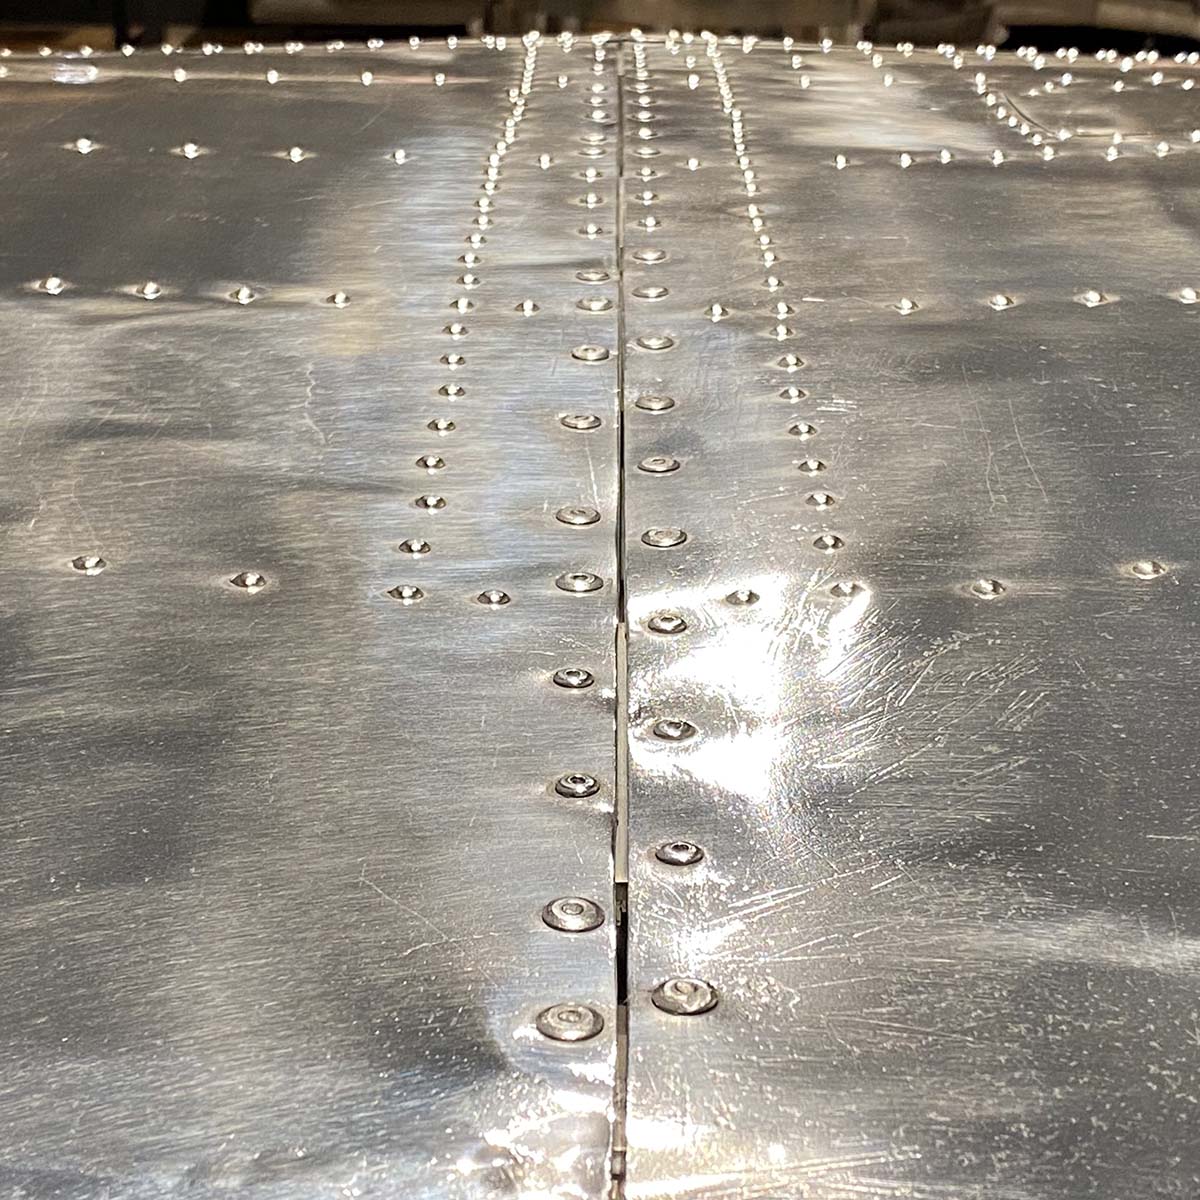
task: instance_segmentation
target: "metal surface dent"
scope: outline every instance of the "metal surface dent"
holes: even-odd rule
[[[717,39],[528,37],[5,59],[0,167],[9,215],[0,289],[8,352],[0,389],[3,558],[0,755],[8,799],[0,973],[0,1182],[27,1200],[390,1197],[424,1200],[1179,1199],[1199,1193],[1196,800],[1200,444],[1189,409],[1197,384],[1196,66],[1184,60]]]

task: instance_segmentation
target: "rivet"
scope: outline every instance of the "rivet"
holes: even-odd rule
[[[802,472],[808,474],[813,474],[826,470],[826,464],[820,460],[810,458],[797,463],[797,468]]]
[[[595,284],[603,283],[609,281],[611,277],[608,271],[598,269],[589,269],[587,270],[582,270],[576,273],[576,279],[584,283]]]
[[[652,632],[667,635],[674,635],[687,630],[687,622],[680,614],[673,612],[664,612],[652,615],[646,622],[647,629]]]
[[[830,493],[820,491],[811,493],[805,497],[805,503],[813,507],[822,508],[830,507],[836,502],[836,498]]]
[[[248,286],[242,285],[229,294],[229,299],[243,306],[248,305],[257,299],[257,293]]]
[[[551,678],[554,684],[565,689],[574,690],[582,690],[590,687],[595,683],[594,675],[586,669],[577,667],[569,667],[557,670]]]
[[[430,552],[432,547],[427,540],[419,539],[407,539],[401,542],[397,547],[400,552],[415,555],[421,555]]]
[[[638,462],[638,469],[646,473],[658,474],[669,473],[678,470],[681,464],[677,459],[664,455],[657,455],[648,457]]]
[[[53,296],[60,295],[65,289],[67,285],[63,279],[57,276],[50,276],[37,282],[36,286],[38,290]]]
[[[1005,294],[997,293],[992,296],[988,302],[989,306],[998,312],[1012,307],[1017,303],[1013,298]]]
[[[529,299],[521,301],[514,310],[525,316],[531,316],[540,311],[540,306],[535,302]]]
[[[809,422],[803,421],[792,424],[788,429],[788,433],[805,440],[814,436],[817,432],[817,427]]]
[[[338,308],[345,308],[350,302],[350,298],[348,294],[342,291],[337,291],[326,298],[326,303]]]
[[[417,507],[430,510],[443,509],[446,505],[446,499],[439,495],[426,494],[418,497],[414,502]]]
[[[555,517],[559,522],[574,526],[584,526],[596,523],[600,520],[600,514],[597,509],[586,506],[565,506],[556,511]]]
[[[576,302],[576,308],[586,312],[599,313],[607,311],[612,308],[612,301],[606,297],[585,297]]]
[[[153,281],[147,281],[139,285],[135,293],[142,298],[148,300],[154,300],[161,296],[162,292],[160,285]]]
[[[688,841],[674,840],[659,845],[655,851],[655,858],[661,863],[671,866],[687,866],[694,865],[704,859],[704,850],[696,844]]]
[[[464,365],[466,361],[463,355],[456,353],[450,353],[441,355],[439,360],[442,364],[450,367],[453,369],[458,367]]]
[[[683,1016],[697,1015],[710,1011],[717,1005],[718,997],[715,989],[707,982],[694,978],[674,977],[661,982],[651,993],[651,1000],[655,1007],[668,1014]]]
[[[1184,304],[1195,304],[1200,297],[1194,287],[1188,286],[1183,286],[1178,293],[1178,301]]]
[[[802,359],[794,353],[790,353],[781,357],[777,362],[778,366],[789,371],[794,371],[801,368],[805,365]]]
[[[590,363],[600,362],[606,360],[610,357],[610,352],[607,348],[593,345],[583,345],[575,348],[570,352],[573,359]]]
[[[267,583],[266,577],[256,571],[243,571],[231,578],[229,582],[234,586],[253,594],[265,587]]]
[[[413,604],[424,598],[424,591],[415,585],[397,585],[388,590],[387,595],[405,604]]]
[[[633,295],[638,298],[653,301],[665,298],[669,293],[669,288],[660,286],[644,286],[634,289]]]
[[[725,598],[726,603],[735,606],[749,606],[758,602],[760,598],[759,594],[751,589],[736,589],[728,594]]]
[[[185,142],[174,152],[186,159],[193,160],[200,156],[203,152],[196,142]]]
[[[105,559],[97,555],[81,555],[71,560],[72,567],[77,571],[89,576],[94,576],[103,572],[108,565]]]
[[[652,351],[663,351],[672,348],[675,343],[673,338],[665,335],[645,335],[638,338],[636,343],[640,348]]]
[[[673,398],[667,396],[653,395],[642,395],[635,400],[636,407],[643,410],[653,412],[661,412],[666,411],[674,407],[676,402]]]
[[[814,547],[819,550],[826,552],[832,552],[844,547],[845,543],[843,539],[839,536],[834,534],[824,533],[816,537],[813,542]]]
[[[682,719],[672,718],[666,718],[656,721],[651,728],[652,735],[666,741],[681,741],[689,739],[697,733],[697,727],[690,722]]]
[[[604,1027],[603,1017],[595,1009],[583,1004],[563,1003],[544,1008],[536,1017],[536,1027],[542,1035],[554,1041],[567,1042],[583,1041],[597,1036]]]
[[[648,528],[642,535],[641,539],[644,544],[657,548],[668,548],[680,545],[687,540],[687,533],[680,528]]]
[[[970,592],[980,599],[994,599],[1004,594],[1007,589],[1005,585],[999,581],[994,579],[981,578],[974,581],[969,588]]]
[[[406,162],[407,158],[407,154],[405,150],[401,149],[397,149],[392,152],[390,157],[396,164],[402,164]]]
[[[468,335],[469,331],[466,326],[458,322],[453,322],[443,328],[443,332],[456,339],[460,339]]]
[[[428,454],[420,456],[416,460],[415,465],[420,468],[430,471],[443,469],[446,465],[444,459],[437,455]]]
[[[1167,568],[1160,562],[1153,560],[1140,560],[1133,563],[1129,568],[1131,573],[1136,577],[1143,580],[1149,580],[1157,578],[1167,573]]]
[[[498,607],[506,605],[510,603],[511,598],[508,593],[498,589],[486,589],[476,597],[477,602],[483,605],[491,607]]]
[[[300,146],[292,146],[286,153],[285,157],[292,163],[299,163],[308,157],[305,151]]]
[[[590,593],[601,589],[604,585],[603,579],[598,575],[591,572],[581,571],[575,571],[562,574],[556,578],[555,585],[560,590],[572,593]]]
[[[841,580],[832,584],[829,590],[832,595],[839,598],[848,598],[859,594],[865,590],[863,585],[857,581],[847,580]]]
[[[588,774],[577,772],[572,772],[563,775],[556,780],[554,787],[556,793],[567,798],[580,799],[589,797],[598,793],[600,785],[596,778]]]
[[[804,389],[792,386],[782,389],[779,394],[780,398],[792,401],[802,400],[807,398],[808,394]]]
[[[97,144],[87,137],[80,137],[72,143],[68,144],[67,148],[72,149],[82,155],[87,155],[97,149]]]
[[[475,307],[475,302],[466,297],[460,297],[452,301],[450,307],[454,310],[461,313],[467,313],[473,311]]]
[[[580,897],[563,897],[552,901],[545,905],[541,914],[543,922],[550,928],[565,932],[586,932],[600,927],[604,922],[603,910],[593,901]]]
[[[1096,289],[1089,289],[1073,297],[1077,302],[1082,304],[1087,307],[1096,307],[1109,303],[1112,298]]]
[[[895,310],[902,315],[909,315],[918,310],[919,306],[915,301],[907,297],[902,297],[896,304],[892,306]]]
[[[427,423],[427,428],[438,433],[444,433],[454,431],[457,427],[453,420],[446,418],[436,418]]]
[[[569,429],[579,431],[586,431],[598,428],[601,424],[601,418],[593,414],[568,414],[560,418],[560,424]]]
[[[667,259],[667,252],[660,249],[642,249],[634,252],[633,257],[638,262],[649,264],[655,264],[663,262]]]

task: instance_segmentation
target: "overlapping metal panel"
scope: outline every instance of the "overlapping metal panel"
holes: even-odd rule
[[[0,749],[8,816],[0,969],[0,1179],[14,1197],[606,1197],[701,1199],[1190,1197],[1200,1186],[1197,1107],[1196,675],[1200,449],[1191,414],[1199,277],[1194,190],[1200,140],[1188,62],[817,47],[691,38],[530,39],[471,43],[2,59],[0,162],[8,221],[0,271],[4,625]]]

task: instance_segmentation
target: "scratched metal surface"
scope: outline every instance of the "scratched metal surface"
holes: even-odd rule
[[[1199,135],[1187,64],[924,54],[701,43],[633,46],[624,83],[627,112],[643,111],[652,139],[625,138],[627,182],[649,161],[658,177],[627,189],[624,256],[631,931],[628,1197],[858,1200],[888,1196],[1043,1200],[1193,1196],[1200,1192],[1197,835],[1199,440],[1196,431]],[[664,1013],[649,998],[657,984],[682,975],[715,988],[718,1005],[699,1016]],[[658,862],[662,842],[695,842],[705,857],[690,867]],[[684,530],[681,545],[645,545],[650,529]],[[658,721],[691,722],[691,738],[655,736]]]
[[[0,282],[6,363],[0,381],[2,546],[0,728],[5,817],[0,997],[0,1191],[25,1198],[598,1196],[606,1185],[615,1050],[611,840],[614,752],[616,360],[578,361],[574,346],[616,344],[616,280],[583,282],[577,272],[615,272],[614,241],[579,231],[612,220],[616,161],[608,105],[615,100],[613,59],[592,44],[351,49],[3,60],[0,168],[6,227]],[[551,1042],[534,1029],[537,1013],[558,1001],[592,1005],[606,1028],[589,1041]],[[542,923],[542,906],[563,895],[597,900],[606,920],[593,932],[562,933]],[[596,777],[596,795],[561,797],[554,780],[571,771]],[[555,578],[584,570],[604,581],[598,592],[564,592]],[[589,689],[553,685],[562,667],[592,672]],[[562,506],[597,508],[590,526],[555,520]],[[595,415],[598,429],[564,427],[571,414]],[[509,604],[476,601],[489,588],[507,593]],[[420,495],[443,496],[445,508],[418,509]],[[397,586],[421,590],[413,603],[388,595]]]

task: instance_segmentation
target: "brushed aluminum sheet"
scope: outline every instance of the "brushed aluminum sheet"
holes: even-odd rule
[[[705,42],[698,38],[630,47],[625,104],[654,138],[625,137],[625,499],[629,651],[630,864],[628,1198],[875,1200],[892,1197],[1016,1200],[1193,1196],[1200,1192],[1197,835],[1199,449],[1196,423],[1198,226],[1195,67],[1144,56],[1127,61]],[[653,1005],[652,989],[678,976],[712,985],[716,1008],[677,1016]],[[680,840],[704,849],[698,865],[663,865],[654,848]],[[645,545],[649,529],[684,530],[682,545]],[[662,720],[695,725],[683,741],[654,736]],[[664,614],[686,621],[683,631],[652,632],[647,622]],[[636,192],[627,182],[648,161],[659,177]],[[666,457],[679,469],[647,472],[642,462]],[[645,396],[670,396],[674,407],[642,408]]]
[[[0,381],[3,554],[0,751],[6,811],[0,981],[0,1192],[36,1199],[597,1196],[607,1188],[616,1029],[612,879],[616,598],[617,362],[572,359],[577,344],[616,347],[615,241],[586,233],[588,193],[611,224],[618,167],[610,118],[592,115],[616,102],[614,60],[601,46],[514,40],[488,46],[349,47],[3,59],[0,165],[6,221],[0,284],[5,366]],[[559,1001],[592,1005],[606,1025],[591,1041],[551,1042],[535,1031],[536,1014]],[[542,922],[542,906],[563,895],[596,900],[606,920],[593,932],[560,933]],[[554,780],[571,771],[596,777],[595,796],[559,797]],[[598,592],[563,592],[555,578],[584,570],[603,580]],[[593,686],[572,691],[551,683],[560,667],[591,671]],[[596,507],[591,526],[555,520],[562,506]],[[259,591],[230,583],[246,571],[266,578]],[[421,589],[415,604],[388,595],[398,585]],[[576,413],[598,418],[592,430],[563,426]],[[508,593],[507,605],[477,602],[486,589]],[[444,509],[416,508],[420,495],[442,495]]]

